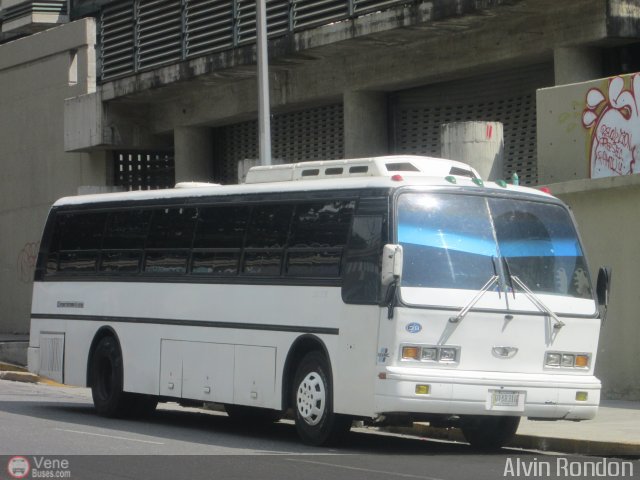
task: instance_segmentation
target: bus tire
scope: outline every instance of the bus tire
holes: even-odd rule
[[[516,416],[478,416],[466,418],[461,427],[462,432],[465,438],[474,448],[485,451],[498,450],[509,442],[515,434],[519,425],[520,417]]]
[[[325,356],[316,350],[305,355],[297,368],[293,385],[293,399],[295,422],[297,433],[305,443],[315,446],[334,443],[341,439],[349,430],[352,423],[349,416],[336,414],[333,410],[333,393],[329,366]]]
[[[92,356],[91,363],[92,384],[91,389],[94,406],[98,414],[108,417],[123,417],[135,410],[135,397],[123,391],[123,361],[120,348],[115,338],[111,336],[106,336],[99,341]]]

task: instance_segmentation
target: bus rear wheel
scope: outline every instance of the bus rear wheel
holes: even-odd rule
[[[319,352],[315,351],[304,356],[296,371],[293,387],[293,398],[296,430],[303,441],[308,444],[313,445],[331,444],[337,442],[349,431],[351,424],[351,417],[334,413],[333,408],[333,394],[329,366],[325,356]]]
[[[94,405],[97,412],[101,415],[108,417],[121,417],[135,412],[138,406],[145,407],[142,404],[138,405],[134,396],[123,391],[123,358],[118,343],[113,336],[106,336],[100,340],[96,347],[91,360],[91,388]]]
[[[478,416],[466,418],[461,427],[462,432],[465,438],[474,448],[487,451],[500,449],[510,441],[516,432],[520,422],[520,417],[516,416]]]

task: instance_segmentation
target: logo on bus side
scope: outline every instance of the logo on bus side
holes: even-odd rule
[[[411,323],[410,323],[406,326],[406,330],[410,333],[412,333],[412,334],[420,332],[422,330],[422,326],[419,323],[413,322]]]

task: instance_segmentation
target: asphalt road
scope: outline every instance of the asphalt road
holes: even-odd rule
[[[15,456],[23,456],[31,470],[26,478],[117,479],[313,479],[350,480],[429,479],[434,480],[526,478],[604,478],[597,473],[605,472],[609,478],[617,471],[620,478],[640,478],[640,465],[638,461],[573,456],[509,449],[493,454],[485,454],[475,451],[465,444],[429,440],[382,433],[369,429],[355,429],[340,448],[317,448],[300,444],[291,422],[281,422],[262,429],[236,426],[225,414],[182,408],[176,405],[162,405],[152,417],[144,420],[116,420],[99,417],[93,411],[89,391],[85,389],[28,384],[0,380],[0,480],[11,478],[8,466],[22,465],[23,459],[10,460]]]

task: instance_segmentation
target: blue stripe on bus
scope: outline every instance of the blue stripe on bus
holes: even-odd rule
[[[497,256],[497,251],[493,239],[482,238],[475,236],[443,231],[410,225],[398,225],[398,237],[400,243],[417,245],[475,254],[485,256]],[[500,250],[503,257],[529,257],[533,256],[550,257],[568,257],[583,256],[575,238],[556,238],[549,240],[525,239],[513,241],[500,241]]]

